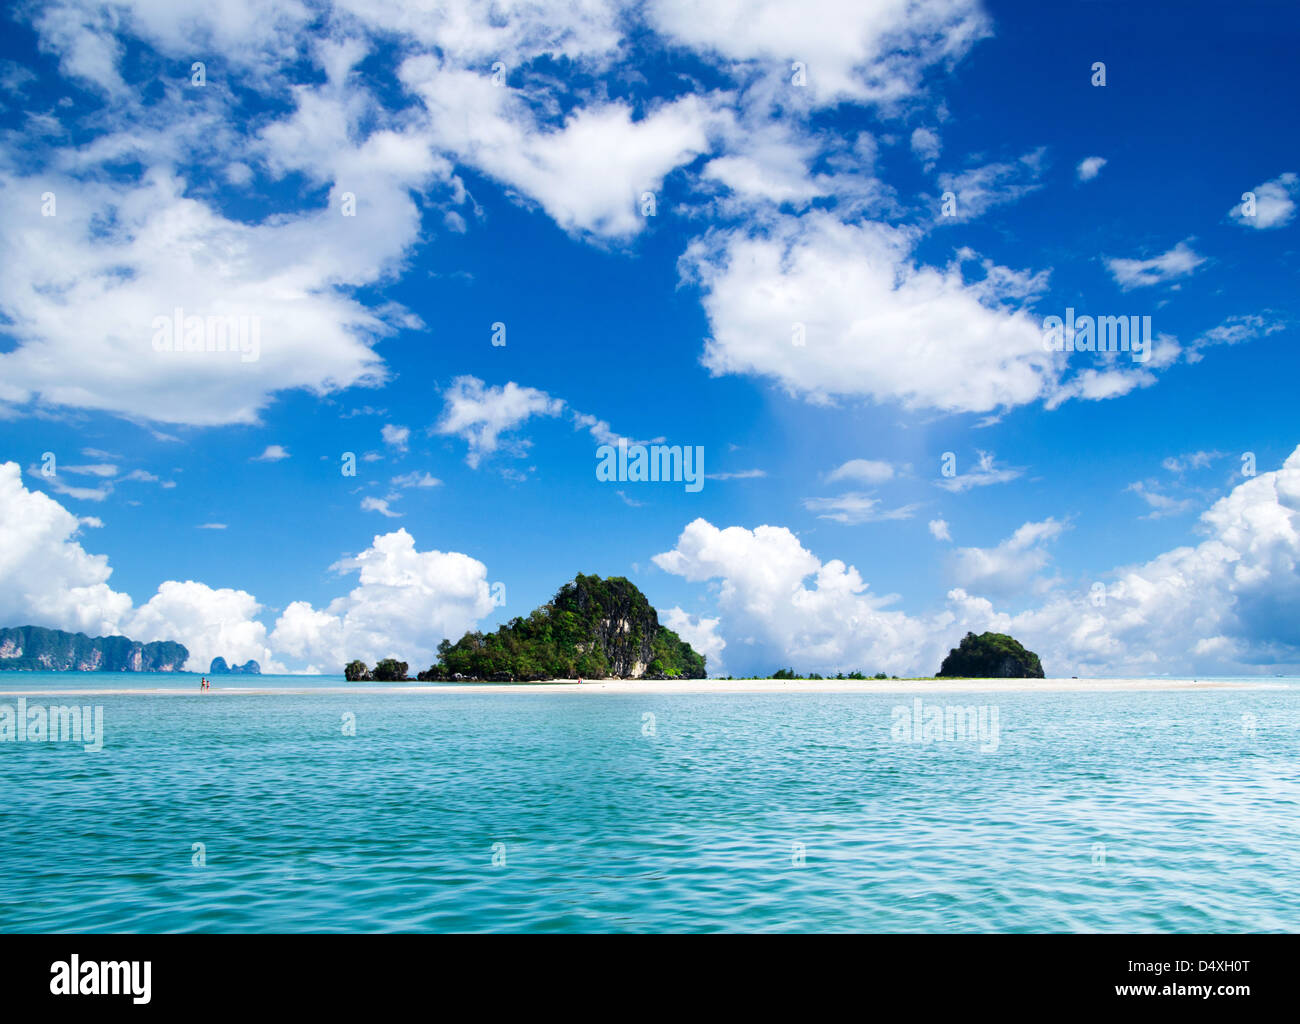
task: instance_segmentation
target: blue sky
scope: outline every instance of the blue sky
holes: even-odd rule
[[[0,461],[9,463],[0,522],[0,619],[187,643],[199,668],[215,655],[298,671],[393,654],[422,665],[441,636],[526,614],[578,571],[628,575],[719,672],[855,669],[928,674],[967,628],[1012,631],[1056,674],[1275,672],[1297,668],[1300,462],[1294,398],[1300,153],[1284,113],[1295,100],[1300,14],[1282,4],[1180,5],[1177,16],[1114,4],[717,4],[705,16],[678,3],[452,4],[415,16],[381,3],[271,6],[247,0],[175,13],[167,6],[62,1],[11,12],[0,51],[0,247]],[[617,437],[702,447],[707,484],[598,482],[596,447]],[[258,316],[259,355],[156,352],[151,325],[174,310]],[[1096,316],[1151,316],[1152,356],[1046,351],[1041,324],[1069,308]]]

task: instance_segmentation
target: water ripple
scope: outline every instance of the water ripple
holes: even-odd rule
[[[99,754],[71,744],[1,743],[0,931],[1300,931],[1300,764],[1300,686],[1266,690],[971,695],[999,708],[1001,745],[991,754],[968,742],[908,744],[890,738],[892,695],[674,695],[350,694],[226,696],[218,701],[121,693],[103,696],[107,742]],[[356,736],[343,734],[343,715],[355,715]]]

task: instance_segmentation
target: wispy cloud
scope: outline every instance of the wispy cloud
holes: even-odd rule
[[[98,487],[91,488],[78,486],[64,482],[57,474],[49,477],[42,475],[37,467],[29,467],[29,474],[41,480],[52,490],[73,499],[100,502],[105,500],[113,491],[113,485],[107,482]]]
[[[384,443],[399,452],[407,451],[410,434],[410,430],[408,427],[389,424],[385,424],[381,429],[381,435]]]
[[[1039,179],[1043,170],[1044,150],[1038,149],[1030,152],[1014,161],[988,164],[956,173],[942,173],[938,179],[939,188],[945,192],[952,192],[956,198],[955,210],[949,215],[940,210],[936,218],[941,222],[963,222],[975,219],[994,207],[1013,202],[1042,187]]]
[[[361,509],[367,511],[375,511],[388,518],[396,518],[401,516],[401,513],[393,511],[390,507],[391,498],[378,498],[371,496],[367,496],[362,499],[360,505]]]
[[[273,444],[267,446],[263,452],[259,455],[254,457],[249,461],[274,462],[289,458],[290,454],[287,449],[278,444]]]
[[[1162,467],[1173,473],[1181,474],[1189,470],[1196,470],[1206,468],[1216,461],[1225,457],[1225,453],[1217,451],[1197,451],[1183,455],[1166,457],[1162,462]]]
[[[1158,519],[1184,513],[1190,510],[1194,504],[1193,499],[1189,498],[1178,499],[1164,493],[1159,489],[1160,485],[1153,481],[1136,481],[1125,489],[1134,493],[1149,507],[1150,512],[1141,518],[1146,519]]]
[[[978,451],[976,469],[962,473],[958,464],[958,471],[953,477],[942,477],[937,482],[938,486],[955,493],[960,493],[973,488],[1009,482],[1022,476],[1024,472],[1024,467],[996,467],[994,454],[990,452]]]
[[[921,162],[927,171],[932,168],[942,149],[942,144],[939,135],[932,129],[923,126],[915,129],[911,134],[910,143],[912,151]]]
[[[896,472],[894,466],[888,462],[863,459],[853,459],[842,464],[827,475],[827,481],[832,482],[849,480],[870,484],[877,484],[892,479]]]
[[[433,488],[441,485],[443,481],[422,470],[393,477],[391,481],[392,485],[401,488]]]
[[[767,471],[760,469],[751,469],[738,471],[724,472],[710,474],[706,474],[706,479],[719,481],[763,478],[767,476]]]
[[[1220,345],[1235,345],[1284,330],[1287,325],[1285,322],[1255,314],[1233,316],[1196,338],[1187,349],[1184,355],[1187,362],[1192,363],[1199,362],[1203,357],[1202,353],[1204,349]]]
[[[911,518],[920,506],[915,504],[891,509],[881,508],[881,500],[860,492],[848,492],[839,496],[805,498],[802,503],[806,509],[817,514],[818,518],[825,519],[848,525],[856,525],[875,521],[898,520]]]
[[[86,475],[104,478],[112,478],[116,476],[119,470],[118,466],[110,464],[94,464],[92,465],[63,465],[59,467],[60,472],[65,472],[80,475]]]
[[[509,382],[503,386],[488,386],[481,380],[472,376],[460,376],[454,380],[444,396],[445,407],[441,418],[434,428],[438,434],[459,436],[468,444],[466,463],[476,469],[485,457],[497,451],[502,444],[503,436],[535,416],[557,417],[564,408],[564,401],[552,398],[543,391]],[[517,441],[512,443],[516,450],[526,446],[527,442]]]
[[[585,430],[600,444],[616,445],[622,440],[631,445],[663,442],[662,437],[649,441],[637,441],[615,432],[607,421],[594,415],[569,408],[565,400],[554,397],[542,390],[509,382],[502,386],[487,386],[481,379],[466,375],[455,379],[446,394],[443,415],[431,430],[437,434],[460,436],[468,445],[466,463],[476,469],[487,456],[502,448],[519,457],[532,445],[529,440],[509,435],[534,417],[558,417],[568,409],[575,430]]]
[[[991,548],[965,547],[951,553],[951,570],[954,580],[963,588],[989,594],[1009,594],[1027,587],[1051,560],[1046,546],[1059,537],[1067,525],[1053,517],[1042,521],[1025,523],[1008,538]]]
[[[1108,259],[1106,264],[1116,282],[1125,291],[1140,287],[1147,287],[1183,277],[1192,273],[1206,261],[1191,248],[1189,239],[1179,243],[1171,249],[1157,256],[1146,259],[1116,258]]]

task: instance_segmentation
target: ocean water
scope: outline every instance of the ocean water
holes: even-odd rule
[[[66,742],[0,742],[0,931],[1050,931],[1300,931],[1300,682],[1268,679],[1259,688],[1165,692],[918,694],[926,704],[967,704],[998,712],[997,749],[965,739],[907,743],[891,733],[896,707],[913,707],[911,695],[634,695],[503,692],[147,694],[140,687],[197,685],[197,677],[0,674],[0,705],[16,706],[18,691],[114,687],[109,695],[28,697],[29,705],[86,704],[103,706],[103,750]],[[221,679],[217,686],[304,687],[304,679]]]

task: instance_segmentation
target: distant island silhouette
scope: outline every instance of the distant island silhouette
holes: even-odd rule
[[[131,672],[181,672],[189,657],[189,651],[184,645],[171,641],[143,643],[121,636],[91,638],[85,634],[29,625],[0,629],[0,670],[40,671]]]

